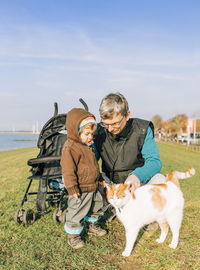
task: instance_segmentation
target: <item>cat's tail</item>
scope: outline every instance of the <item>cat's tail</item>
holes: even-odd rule
[[[178,179],[183,179],[191,177],[194,175],[195,175],[195,169],[192,167],[190,167],[188,171],[184,172],[181,172],[177,171],[173,172],[175,177]]]
[[[174,171],[167,174],[166,179],[167,183],[169,181],[174,183],[175,184],[180,188],[179,182],[178,179],[184,179],[189,178],[195,175],[195,169],[192,167],[190,167],[188,171],[184,172]]]

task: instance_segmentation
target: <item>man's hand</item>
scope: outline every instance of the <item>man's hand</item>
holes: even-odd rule
[[[139,179],[133,174],[129,176],[128,176],[126,180],[125,179],[125,184],[128,184],[129,185],[129,189],[132,195],[136,189],[141,186]]]
[[[72,195],[77,201],[79,199],[80,193],[75,193]]]

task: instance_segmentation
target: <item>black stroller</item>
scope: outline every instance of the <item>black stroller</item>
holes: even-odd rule
[[[54,103],[55,109],[53,117],[49,119],[42,129],[40,133],[37,145],[40,150],[37,158],[27,160],[28,165],[32,167],[30,170],[32,175],[27,178],[29,182],[23,198],[20,207],[16,212],[14,216],[14,219],[17,224],[23,223],[27,225],[33,224],[35,220],[35,212],[31,209],[24,210],[23,206],[26,201],[31,202],[36,202],[36,204],[38,215],[43,215],[47,213],[46,201],[49,206],[52,205],[56,205],[58,206],[53,213],[53,219],[56,224],[65,222],[65,215],[67,210],[62,210],[63,200],[67,192],[62,181],[62,176],[60,162],[63,147],[67,137],[67,133],[65,125],[66,119],[67,114],[58,114],[58,107],[57,103]],[[33,180],[37,180],[39,184],[38,185],[38,192],[29,192],[31,185]],[[87,105],[82,99],[78,99],[83,105],[85,110],[89,110]],[[34,195],[35,197],[34,199],[28,198]]]

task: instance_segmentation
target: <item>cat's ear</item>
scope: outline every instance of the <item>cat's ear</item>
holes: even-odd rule
[[[126,189],[130,190],[131,184],[129,183],[125,183],[123,184],[125,188]]]
[[[107,189],[109,191],[111,187],[110,186],[109,184],[105,183],[105,186]]]
[[[135,193],[131,191],[131,185],[132,187],[131,183],[126,183],[125,186],[126,184],[126,188],[132,196],[134,200],[136,198],[135,195]]]
[[[134,192],[133,194],[131,187],[132,189],[132,184],[130,183],[126,183],[127,187],[126,188],[133,197],[134,199],[135,197]]]

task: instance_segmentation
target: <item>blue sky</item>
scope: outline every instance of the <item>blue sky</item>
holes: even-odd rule
[[[22,129],[31,130],[37,120],[40,128],[52,116],[54,109],[53,104],[57,100],[60,114],[66,112],[73,107],[80,107],[79,98],[82,97],[88,104],[90,111],[99,118],[98,108],[102,98],[109,93],[119,91],[128,99],[132,116],[150,119],[157,113],[165,120],[184,112],[189,118],[194,117],[200,118],[200,15],[200,1],[190,0],[89,0],[0,0],[0,130]]]

